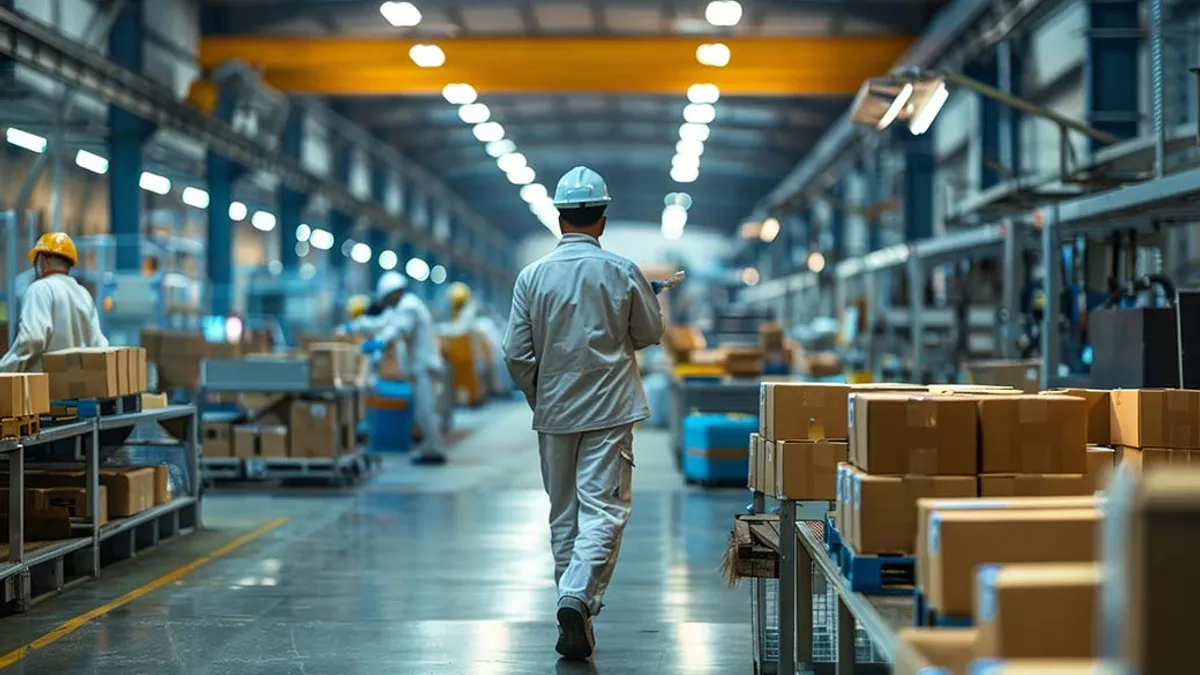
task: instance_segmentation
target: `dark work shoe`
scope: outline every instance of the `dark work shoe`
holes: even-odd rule
[[[588,659],[592,655],[595,645],[591,619],[584,603],[575,598],[565,597],[559,601],[557,612],[557,620],[559,628],[559,638],[555,650],[566,659],[580,661]]]
[[[420,465],[444,465],[447,461],[445,455],[439,452],[433,451],[428,452],[421,452],[413,455],[411,460],[413,464]]]

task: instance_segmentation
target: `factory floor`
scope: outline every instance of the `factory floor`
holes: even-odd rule
[[[417,468],[393,459],[370,484],[347,490],[308,488],[235,488],[208,492],[204,508],[206,530],[107,570],[103,578],[36,606],[28,615],[0,619],[0,673],[163,675],[538,675],[550,673],[733,675],[752,672],[748,590],[723,586],[718,568],[733,513],[746,504],[745,491],[712,492],[686,488],[675,469],[664,431],[644,430],[637,435],[634,512],[604,611],[596,620],[598,650],[591,665],[560,664],[554,651],[556,597],[535,440],[524,404],[503,402],[461,415],[449,466]]]

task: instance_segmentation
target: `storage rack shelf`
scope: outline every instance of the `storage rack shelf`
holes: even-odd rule
[[[160,409],[90,419],[43,427],[39,434],[23,438],[0,441],[0,456],[7,460],[9,500],[8,505],[9,522],[8,543],[0,548],[8,561],[0,564],[0,579],[6,611],[25,612],[37,601],[99,576],[103,567],[180,536],[193,532],[201,526],[197,437],[198,429],[197,408],[189,405],[176,405]],[[179,444],[185,455],[188,493],[129,517],[114,519],[102,525],[92,516],[71,524],[82,536],[47,542],[27,542],[25,526],[25,469],[27,462],[42,459],[52,463],[62,460],[57,450],[63,444],[73,442],[72,460],[83,460],[86,471],[85,485],[90,513],[99,513],[100,457],[105,451],[103,430],[127,429],[144,422],[162,422],[182,419],[188,422],[185,440]]]
[[[325,480],[337,485],[350,485],[370,473],[375,466],[363,448],[354,443],[354,447],[339,447],[337,456],[328,458],[201,458],[200,474],[205,485],[220,480],[270,481],[275,480]],[[242,393],[291,395],[306,400],[324,400],[355,399],[362,394],[357,387],[309,387],[306,383],[309,376],[307,369],[297,370],[299,379],[277,379],[282,370],[269,365],[256,377],[253,361],[247,361],[239,370],[232,360],[211,360],[205,362],[202,369],[204,381],[197,393],[196,400],[202,411],[201,418],[206,421],[225,421],[229,416],[225,413],[204,411],[209,394]]]

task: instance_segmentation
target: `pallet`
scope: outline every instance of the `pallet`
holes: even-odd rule
[[[24,416],[5,418],[0,418],[0,440],[13,440],[33,436],[39,433],[41,428],[40,417],[35,415],[28,415]]]
[[[141,393],[116,397],[102,398],[57,400],[51,401],[52,407],[68,408],[75,410],[75,417],[86,419],[136,413],[141,412]]]
[[[856,553],[848,544],[844,543],[840,548],[839,562],[842,572],[849,584],[851,591],[871,595],[907,595],[913,593],[915,581],[915,557],[904,555],[864,555]]]
[[[944,616],[929,607],[925,598],[919,589],[914,589],[913,595],[914,601],[914,627],[964,628],[970,628],[974,626],[972,617],[950,616]]]

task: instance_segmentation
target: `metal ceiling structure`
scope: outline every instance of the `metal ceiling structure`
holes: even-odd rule
[[[235,57],[262,69],[267,80],[286,91],[320,97],[442,179],[486,219],[512,236],[538,230],[540,224],[455,109],[437,91],[449,82],[470,82],[537,173],[537,181],[551,189],[560,174],[577,164],[591,165],[608,179],[614,199],[612,219],[658,222],[666,193],[683,190],[693,196],[690,222],[730,230],[805,157],[833,120],[845,110],[862,80],[886,70],[946,2],[939,0],[743,0],[744,16],[735,28],[712,27],[705,18],[706,0],[427,0],[415,2],[424,17],[418,26],[400,30],[382,19],[379,0],[202,0],[201,62],[208,68]],[[677,184],[669,173],[690,84],[710,81],[723,89],[697,181]],[[727,68],[705,68],[695,61],[696,46],[714,41],[728,44],[733,56]],[[444,68],[415,68],[407,56],[411,44],[439,44],[447,54]]]

